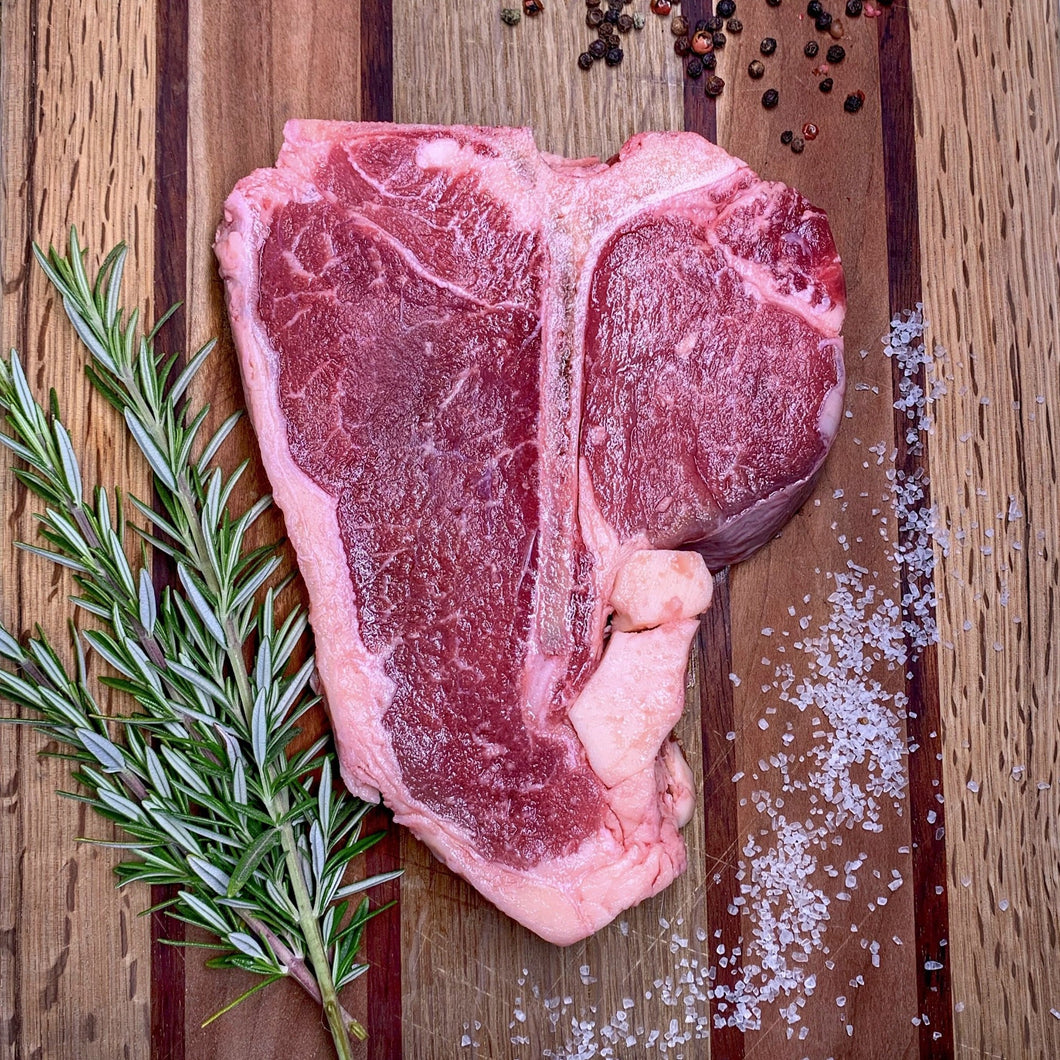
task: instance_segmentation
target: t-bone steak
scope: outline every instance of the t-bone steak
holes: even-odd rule
[[[441,859],[509,915],[556,944],[576,942],[670,882],[687,864],[680,832],[696,803],[691,771],[670,733],[683,708],[689,647],[713,588],[708,570],[742,559],[769,539],[806,497],[840,423],[844,378],[840,330],[846,302],[843,275],[826,217],[790,187],[760,180],[746,165],[693,133],[647,133],[633,137],[610,162],[564,159],[539,152],[529,130],[293,121],[276,165],[241,179],[228,200],[216,245],[247,396],[264,463],[308,589],[320,671],[348,787],[367,798],[379,797]]]

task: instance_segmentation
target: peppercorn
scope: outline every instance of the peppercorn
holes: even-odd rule
[[[672,5],[670,0],[651,0],[650,7],[651,12],[660,16],[665,16],[671,13]]]
[[[639,31],[643,29],[646,23],[646,18],[642,12],[635,12],[632,17],[634,30]]]
[[[832,78],[826,76],[819,84],[819,90],[826,95],[832,91],[834,82]]]
[[[724,33],[720,32],[715,32],[712,37],[714,49],[719,50],[724,48],[726,44],[726,38]]]
[[[714,50],[714,44],[713,37],[708,31],[699,31],[694,34],[690,43],[691,51],[698,55],[704,54]]]
[[[543,0],[523,0],[523,13],[529,16],[535,16],[544,10],[544,4]]]
[[[809,17],[816,19],[824,10],[823,5],[819,0],[810,0],[807,6],[806,12]]]
[[[845,49],[840,45],[837,44],[830,47],[825,55],[829,64],[840,64],[845,58]]]
[[[849,113],[854,114],[861,110],[864,100],[864,93],[859,91],[847,96],[844,102],[844,110]]]
[[[595,58],[587,51],[586,51],[579,54],[577,61],[578,67],[583,70],[589,70],[592,66]]]
[[[726,28],[730,33],[737,34],[741,33],[743,29],[743,25],[740,19],[734,17],[729,19],[726,24]]]
[[[704,69],[702,61],[696,56],[692,56],[688,61],[685,70],[686,75],[691,79],[695,80],[701,77]]]
[[[833,19],[828,32],[836,40],[841,39],[845,34],[845,28],[840,19]]]
[[[690,38],[686,35],[675,39],[674,44],[674,52],[680,57],[684,57],[688,55],[690,51]]]
[[[713,52],[709,52],[700,57],[703,65],[703,69],[708,72],[713,71],[717,65],[717,55]]]
[[[776,7],[780,6],[781,0],[767,0],[767,5],[771,7]]]
[[[718,0],[715,6],[715,14],[724,19],[730,18],[735,14],[736,8],[736,3],[732,0]]]
[[[804,55],[808,58],[813,58],[817,56],[819,49],[817,42],[813,40],[807,42],[804,48]]]
[[[766,91],[762,97],[762,104],[765,109],[773,109],[778,105],[779,99],[779,94],[778,90],[771,88]]]
[[[616,66],[622,62],[624,55],[623,50],[619,47],[612,47],[606,52],[605,61],[608,66]]]
[[[633,17],[626,13],[624,13],[619,16],[617,26],[620,33],[627,33],[633,29]]]
[[[760,53],[764,56],[770,56],[774,54],[777,48],[777,41],[771,37],[765,37],[760,43]]]
[[[699,19],[695,24],[694,28],[694,32],[708,31],[707,19]]]
[[[888,7],[892,6],[893,0],[878,0],[880,6]]]
[[[510,26],[514,26],[520,22],[522,16],[521,11],[515,8],[505,8],[501,10],[501,19],[503,23]]]
[[[585,0],[586,6],[587,8],[596,7],[600,7],[601,0]]]
[[[780,142],[784,145],[788,145],[792,142],[794,134],[791,130],[786,130],[780,134]]]
[[[607,46],[603,40],[596,39],[589,45],[587,50],[591,58],[595,59],[599,59],[603,58],[607,50]]]
[[[604,18],[605,21],[612,25],[617,25],[619,18],[618,12],[613,9],[609,8],[609,10],[605,13]]]
[[[716,16],[706,19],[706,29],[712,33],[720,31],[724,24],[724,20]]]
[[[598,6],[588,9],[586,16],[586,23],[591,28],[597,28],[604,20],[604,13]]]
[[[863,13],[863,4],[862,0],[847,0],[845,11],[847,16],[851,18],[858,17]]]
[[[673,35],[679,37],[688,35],[689,27],[688,19],[684,16],[678,15],[673,18],[670,24],[670,28]]]
[[[602,22],[597,29],[598,37],[606,42],[609,42],[613,36],[617,38],[612,25],[606,22]]]
[[[794,137],[791,143],[791,149],[794,154],[801,154],[803,151],[805,146],[804,141],[801,137]]]
[[[719,96],[723,91],[725,82],[722,78],[716,75],[712,75],[705,81],[705,91],[706,95],[713,98]]]
[[[803,138],[807,141],[811,141],[817,138],[819,131],[817,125],[811,122],[808,122],[803,125],[802,132]]]
[[[748,74],[750,78],[756,80],[760,79],[764,76],[765,70],[764,64],[758,60],[753,60],[748,67]]]
[[[832,22],[832,17],[830,13],[826,12],[822,12],[815,20],[815,28],[820,32],[828,31]]]

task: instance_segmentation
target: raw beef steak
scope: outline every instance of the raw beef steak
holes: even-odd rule
[[[348,786],[368,798],[379,797],[445,862],[509,914],[552,942],[573,943],[668,884],[686,865],[680,831],[696,803],[691,772],[670,732],[682,711],[689,645],[712,592],[708,568],[741,559],[770,538],[804,498],[838,428],[842,405],[844,280],[825,216],[790,188],[761,181],[745,165],[694,134],[659,133],[634,136],[610,164],[542,155],[528,130],[290,122],[277,166],[242,179],[228,200],[216,246],[250,409],[264,460],[309,592],[319,666]]]

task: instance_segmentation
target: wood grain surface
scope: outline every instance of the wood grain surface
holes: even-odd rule
[[[761,1030],[719,1028],[667,1055],[745,1057],[1060,1057],[1059,893],[1060,727],[1054,614],[1059,581],[1056,418],[1060,379],[1060,41],[1055,0],[923,0],[886,8],[881,19],[849,19],[834,94],[823,97],[801,44],[815,34],[795,1],[739,0],[744,33],[730,35],[718,64],[727,89],[715,104],[683,81],[666,18],[624,38],[624,64],[578,72],[573,58],[590,41],[583,0],[548,0],[544,14],[507,28],[482,0],[455,0],[428,8],[408,0],[74,2],[4,1],[1,26],[3,344],[19,347],[39,394],[55,385],[91,479],[143,489],[144,478],[107,409],[88,397],[73,337],[29,258],[30,241],[59,242],[76,222],[95,253],[124,238],[132,248],[126,296],[147,306],[181,298],[187,305],[167,335],[176,349],[221,335],[220,351],[198,386],[219,419],[242,402],[210,246],[224,196],[242,174],[273,162],[286,118],[295,116],[532,125],[542,150],[609,157],[634,130],[690,128],[712,136],[767,177],[795,184],[828,212],[848,276],[848,418],[815,497],[765,551],[717,579],[716,600],[697,641],[680,735],[704,797],[687,832],[690,870],[667,891],[584,943],[560,951],[505,919],[407,835],[393,830],[370,868],[404,865],[397,907],[371,926],[365,951],[374,968],[343,999],[370,1027],[360,1060],[568,1056],[580,1022],[599,1028],[625,1010],[636,1045],[615,1044],[614,1056],[664,1055],[647,1033],[686,1015],[665,997],[696,960],[730,988],[755,958],[749,917],[730,904],[751,870],[748,840],[775,844],[776,799],[792,821],[810,817],[818,792],[785,783],[776,755],[792,748],[791,777],[805,780],[818,722],[777,695],[778,666],[806,677],[811,658],[793,643],[830,619],[835,573],[855,559],[885,596],[903,591],[889,558],[898,527],[883,514],[892,464],[927,471],[950,546],[937,554],[939,644],[907,669],[879,673],[885,692],[910,697],[906,798],[881,802],[880,831],[835,834],[836,870],[865,855],[850,902],[833,898],[823,944],[805,962],[816,981],[792,1026],[780,1012],[796,995],[763,1006]],[[109,832],[56,794],[66,776],[28,731],[0,726],[0,1056],[187,1059],[331,1055],[317,1012],[287,983],[271,988],[204,1030],[200,1022],[249,984],[157,942],[166,925],[137,917],[151,896],[114,890],[110,854],[74,840]],[[946,347],[946,384],[923,455],[908,451],[893,407],[895,375],[879,344],[893,314],[923,298],[931,342]],[[1,464],[0,619],[14,630],[62,630],[70,585],[11,547],[33,533],[32,513]],[[752,83],[743,72],[766,34],[782,43],[767,80]],[[820,132],[799,156],[780,144],[779,133],[813,120]],[[842,96],[861,87],[867,98],[859,115],[842,113]],[[765,87],[781,89],[779,108],[766,113],[758,101]],[[685,0],[685,15],[701,18],[708,4]]]

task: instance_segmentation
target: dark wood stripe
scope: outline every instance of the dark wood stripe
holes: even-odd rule
[[[361,44],[361,121],[393,121],[393,79],[392,75],[393,29],[392,6],[391,0],[361,0],[360,38]]]
[[[928,1017],[919,1027],[919,1046],[922,1059],[954,1056],[950,967],[945,826],[941,754],[941,723],[936,651],[932,647],[910,665],[906,691],[909,698],[908,739],[918,749],[908,757],[919,1013]],[[892,315],[914,307],[922,298],[910,33],[907,7],[895,5],[879,20],[878,31],[887,223],[889,299]],[[913,451],[905,442],[905,413],[895,413],[898,465],[908,475],[927,468],[926,454]],[[942,971],[925,971],[927,961],[942,965]],[[895,362],[895,388],[901,374]]]
[[[395,906],[383,912],[367,926],[364,937],[364,958],[370,966],[367,976],[367,995],[368,1060],[401,1060],[403,1053],[402,1026],[402,990],[400,880],[395,880],[371,891],[371,900],[376,907],[393,901]],[[366,853],[364,871],[368,876],[401,868],[401,848],[399,831],[388,811],[380,808],[369,815],[365,825],[365,834],[385,829],[385,837]]]
[[[703,799],[705,825],[706,911],[711,956],[719,942],[729,956],[740,945],[741,919],[729,913],[730,902],[740,891],[736,876],[738,855],[737,818],[737,790],[731,779],[735,770],[735,742],[726,737],[734,728],[733,686],[729,675],[732,668],[731,622],[728,568],[715,576],[713,602],[702,620],[695,647],[700,693],[700,709],[704,772]],[[711,1026],[711,1057],[742,1060],[746,1043],[743,1032],[736,1028]],[[741,972],[741,960],[730,957],[728,968],[718,967],[715,986],[734,986]],[[713,937],[720,927],[721,938]]]
[[[393,901],[396,905],[369,923],[364,938],[364,958],[370,966],[367,976],[367,996],[368,1060],[401,1060],[403,1052],[402,1025],[401,909],[399,880],[373,891],[373,901],[380,904]],[[361,121],[393,121],[392,0],[361,0],[360,32],[361,46]],[[388,813],[380,810],[373,813],[365,828],[371,830],[386,829],[385,838],[367,852],[365,870],[368,876],[400,868],[400,836]]]
[[[713,142],[717,142],[717,125],[716,102],[713,98],[707,97],[704,91],[704,79],[694,80],[685,77],[683,99],[685,130],[696,132]],[[692,26],[701,19],[710,17],[713,13],[713,0],[685,0],[680,10]]]
[[[156,52],[155,233],[154,294],[156,315],[186,297],[186,233],[188,118],[188,10],[183,0],[159,0],[157,10]],[[185,972],[183,947],[164,944],[163,940],[184,941],[184,924],[162,913],[153,913],[151,920],[151,1060],[185,1060]],[[167,350],[185,352],[187,331],[184,310],[177,311],[161,336]],[[153,570],[155,584],[160,589],[173,578],[166,557],[156,553]],[[176,896],[176,887],[152,887],[152,906]]]

